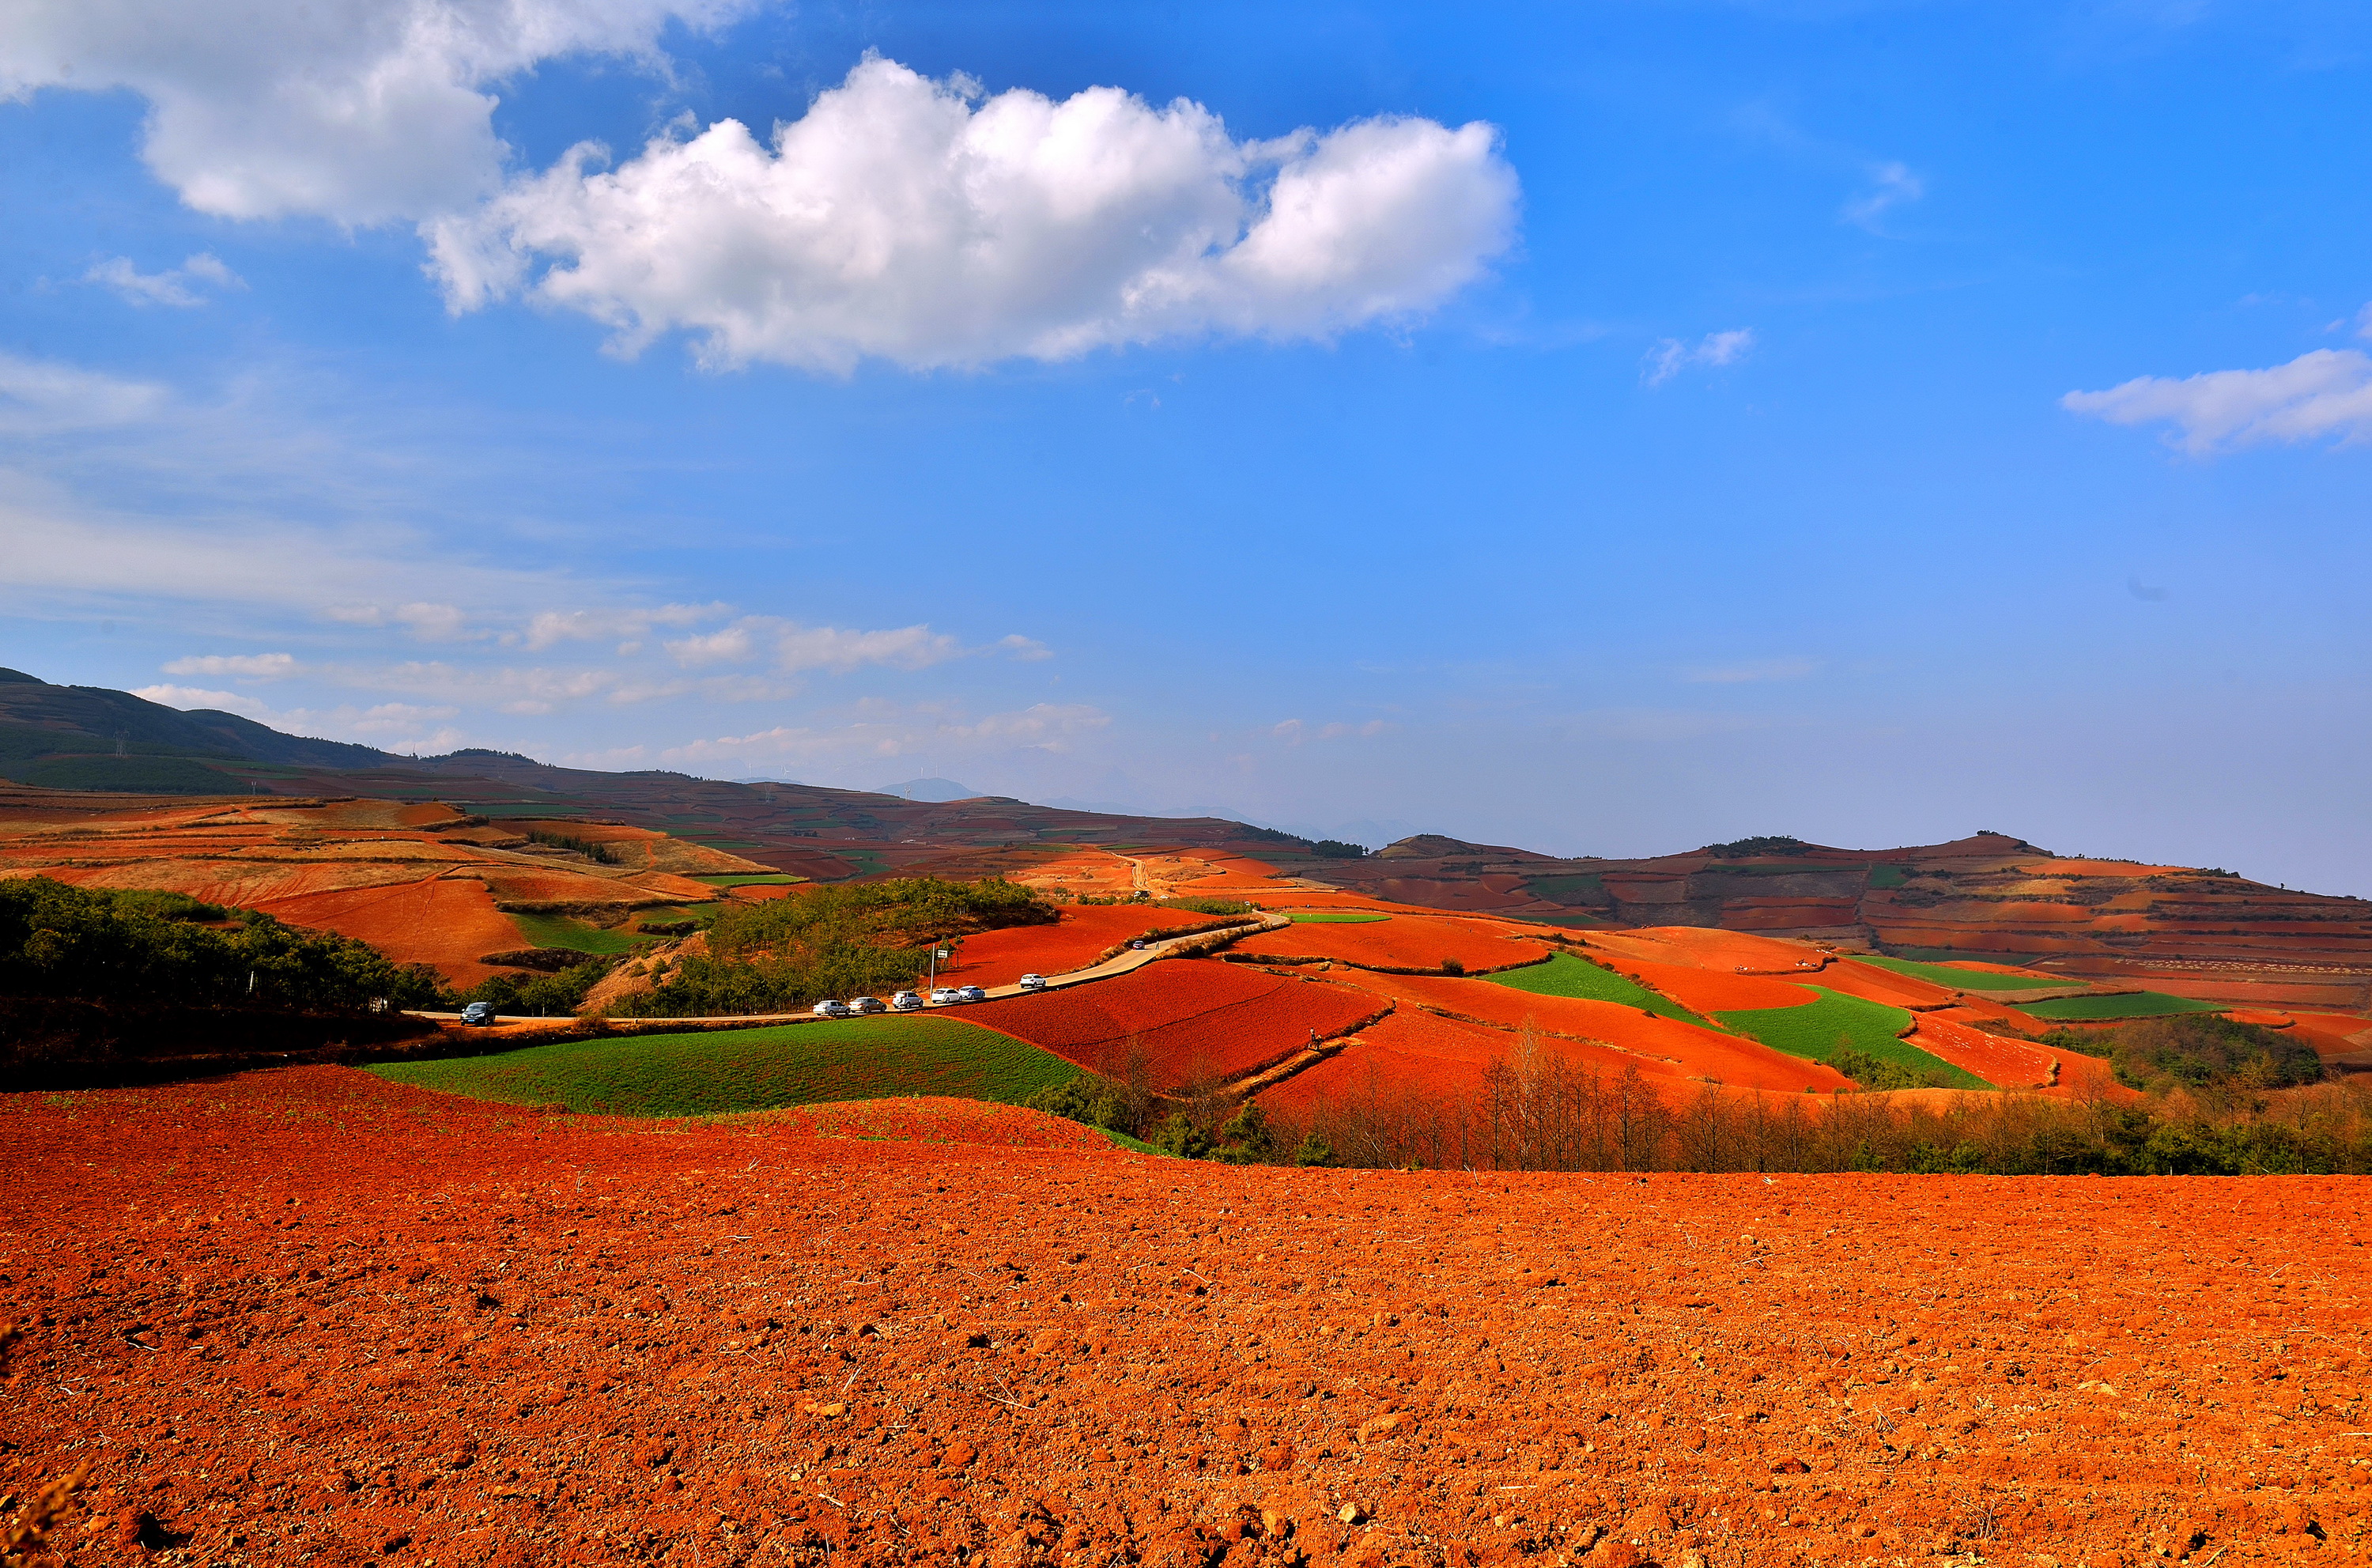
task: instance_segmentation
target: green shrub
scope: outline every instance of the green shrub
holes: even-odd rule
[[[1122,1089],[1098,1075],[1086,1074],[1042,1088],[1025,1100],[1026,1107],[1112,1132],[1133,1133],[1135,1130]]]
[[[1311,843],[1310,850],[1317,857],[1348,859],[1363,858],[1373,853],[1366,847],[1355,843],[1331,839],[1322,839]]]
[[[1933,1070],[1922,1071],[1899,1063],[1886,1061],[1851,1048],[1849,1041],[1841,1036],[1839,1051],[1829,1058],[1826,1063],[1866,1090],[1888,1090],[1910,1088],[1952,1086],[1946,1074]]]
[[[1333,1150],[1326,1139],[1313,1130],[1303,1137],[1295,1152],[1295,1164],[1301,1167],[1324,1167],[1332,1164],[1334,1157]]]
[[[1186,1111],[1174,1111],[1157,1127],[1147,1141],[1166,1153],[1180,1157],[1199,1159],[1207,1156],[1213,1150],[1212,1140]]]
[[[1261,906],[1245,900],[1215,897],[1182,897],[1158,900],[1159,907],[1215,916],[1245,915],[1257,912]]]
[[[83,889],[43,877],[0,880],[0,993],[147,1004],[252,1005],[302,1011],[361,1012],[380,999],[398,1008],[433,1007],[450,1000],[435,970],[424,965],[399,967],[365,944],[334,935],[299,932],[260,912],[244,912],[228,931],[197,923],[228,912],[177,893]]]
[[[481,1001],[492,1004],[498,1014],[526,1016],[571,1016],[583,1005],[588,993],[610,970],[615,960],[598,957],[549,974],[492,976],[459,998],[463,1004]]]
[[[1229,1163],[1241,1164],[1265,1163],[1273,1158],[1275,1152],[1275,1133],[1263,1109],[1254,1101],[1247,1101],[1220,1130],[1218,1157]]]

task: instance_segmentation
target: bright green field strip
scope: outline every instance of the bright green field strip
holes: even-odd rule
[[[514,912],[509,917],[533,947],[564,948],[594,955],[620,955],[633,950],[638,939],[630,927],[599,928],[564,916],[541,913]]]
[[[806,1023],[746,1030],[573,1040],[475,1058],[379,1065],[368,1069],[392,1081],[474,1098],[518,1104],[560,1104],[576,1112],[657,1117],[725,1114],[832,1101],[934,1095],[1017,1104],[1039,1089],[1077,1076],[1079,1069],[1058,1057],[985,1028],[944,1017],[883,1017]]]
[[[2071,997],[2016,1005],[2019,1011],[2048,1020],[2088,1020],[2225,1011],[2232,1005],[2201,1002],[2151,991],[2133,993]]]
[[[2084,981],[2053,978],[2012,976],[1872,955],[1855,955],[1855,960],[1950,987],[1970,990],[2029,990],[2063,985],[2079,985]]]
[[[1715,1015],[1725,1025],[1772,1048],[1803,1059],[1825,1062],[1845,1048],[1924,1074],[1937,1073],[1948,1086],[1986,1090],[1993,1086],[1969,1072],[1947,1063],[1897,1037],[1897,1031],[1910,1027],[1910,1012],[1812,986],[1818,1000],[1807,1005],[1781,1008],[1724,1011]]]
[[[1656,1015],[1707,1028],[1717,1027],[1666,996],[1587,959],[1561,951],[1543,963],[1482,976],[1491,982],[1537,994],[1604,1001],[1640,1008]]]
[[[724,874],[700,874],[689,878],[717,888],[784,885],[803,883],[808,880],[806,877],[786,873],[764,873],[761,874],[727,873]]]
[[[1904,886],[1908,878],[1902,869],[1895,865],[1877,865],[1870,867],[1868,875],[1868,887],[1874,889],[1889,889]]]
[[[1296,923],[1361,923],[1380,922],[1390,919],[1389,915],[1350,911],[1303,911],[1299,912],[1286,912],[1290,920]]]

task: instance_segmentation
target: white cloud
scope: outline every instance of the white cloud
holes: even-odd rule
[[[1060,102],[1017,87],[983,99],[965,79],[936,83],[895,63],[873,57],[762,144],[742,122],[724,119],[690,139],[657,138],[613,171],[598,170],[604,150],[581,145],[543,175],[517,180],[487,205],[430,225],[435,263],[456,311],[523,291],[542,304],[578,310],[615,329],[617,349],[630,354],[673,329],[697,333],[702,362],[722,367],[761,359],[841,373],[869,355],[911,367],[974,366],[1010,356],[1063,359],[1102,347],[1210,331],[1307,339],[1430,308],[1472,279],[1513,241],[1518,189],[1492,126],[1385,117],[1260,143],[1233,141],[1215,114],[1183,99],[1158,109],[1113,87],[1091,87]]]
[[[134,688],[133,694],[151,702],[183,710],[207,709],[228,711],[251,718],[263,719],[271,711],[257,699],[240,693],[181,686],[169,683]]]
[[[36,434],[119,426],[142,422],[160,412],[167,401],[166,389],[154,384],[128,381],[75,366],[48,362],[25,360],[0,353],[0,433]]]
[[[1016,633],[1007,635],[998,640],[994,646],[1017,661],[1030,662],[1046,660],[1054,656],[1052,649],[1039,640]]]
[[[616,607],[537,613],[518,640],[529,649],[539,651],[567,640],[599,641],[622,638],[633,644],[657,627],[687,626],[729,614],[729,607],[717,603],[705,606],[669,604],[652,609]],[[621,647],[621,654],[640,650]]]
[[[1791,656],[1741,662],[1727,665],[1697,667],[1682,672],[1681,679],[1691,683],[1736,684],[1789,680],[1802,679],[1817,672],[1819,662],[1808,657]]]
[[[85,281],[110,287],[135,306],[161,305],[187,309],[207,304],[207,297],[191,285],[199,282],[218,288],[245,288],[244,281],[211,253],[200,253],[188,258],[181,267],[152,274],[140,273],[127,257],[115,257],[92,266],[85,274]]]
[[[963,651],[957,639],[920,624],[892,630],[854,631],[827,627],[786,626],[775,645],[778,667],[790,673],[822,668],[843,672],[870,664],[914,670],[962,656]]]
[[[1846,202],[1842,214],[1846,220],[1864,227],[1872,227],[1878,217],[1895,206],[1920,199],[1924,194],[1924,182],[1901,162],[1889,162],[1878,165],[1870,170],[1871,189]]]
[[[2195,455],[2271,440],[2288,442],[2329,436],[2346,441],[2372,438],[2372,359],[2358,350],[2311,350],[2285,365],[2263,369],[2215,371],[2181,378],[2140,377],[2103,391],[2069,391],[2059,401],[2067,410],[2122,425],[2169,424],[2169,441]]]
[[[1646,354],[1643,381],[1649,387],[1663,386],[1689,366],[1727,366],[1742,359],[1757,341],[1751,328],[1711,332],[1692,346],[1672,338],[1660,340]]]
[[[192,656],[174,660],[162,667],[164,674],[187,676],[197,675],[231,676],[257,679],[274,679],[286,678],[296,673],[298,666],[293,655],[284,652],[250,656]]]
[[[586,52],[639,55],[656,64],[655,40],[670,17],[709,27],[744,9],[738,0],[13,0],[0,27],[0,98],[24,98],[42,89],[134,90],[148,101],[142,153],[150,168],[196,210],[240,219],[307,214],[357,226],[451,211],[497,189],[506,149],[492,131],[495,85],[543,60]]]
[[[746,624],[739,624],[702,635],[665,643],[664,646],[679,664],[691,668],[723,662],[746,662],[756,651],[751,628]]]

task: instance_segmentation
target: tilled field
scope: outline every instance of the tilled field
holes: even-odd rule
[[[65,1562],[738,1564],[927,1562],[1817,1564],[1950,1557],[2050,1568],[2358,1555],[2366,1498],[2359,1183],[2328,1180],[1412,1175],[1231,1168],[1087,1150],[1066,1124],[1021,1147],[1011,1111],[988,1119],[1002,1144],[832,1139],[802,1120],[690,1127],[520,1114],[318,1067],[165,1089],[0,1097],[0,1300],[20,1323],[0,1392],[0,1490],[20,1496],[78,1464],[89,1478],[60,1536]]]

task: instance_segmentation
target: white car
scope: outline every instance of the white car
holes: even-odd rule
[[[825,1000],[815,1004],[811,1010],[813,1016],[830,1018],[844,1018],[854,1016],[851,1008],[846,1004],[837,1000]]]
[[[890,998],[890,1005],[892,1010],[902,1012],[919,1010],[924,1006],[924,1001],[918,994],[911,991],[900,991]]]
[[[1046,988],[1047,982],[1043,975],[1033,972],[1022,975],[1019,979],[1019,986],[1026,991],[1041,991]]]
[[[853,999],[850,1005],[856,1014],[878,1014],[887,1011],[887,1006],[880,999],[871,996],[861,995]]]
[[[963,1000],[959,988],[942,987],[934,990],[930,993],[928,1000],[932,1005],[951,1005]]]
[[[966,1003],[982,1002],[988,999],[986,990],[977,985],[968,985],[958,989],[956,1000]]]

